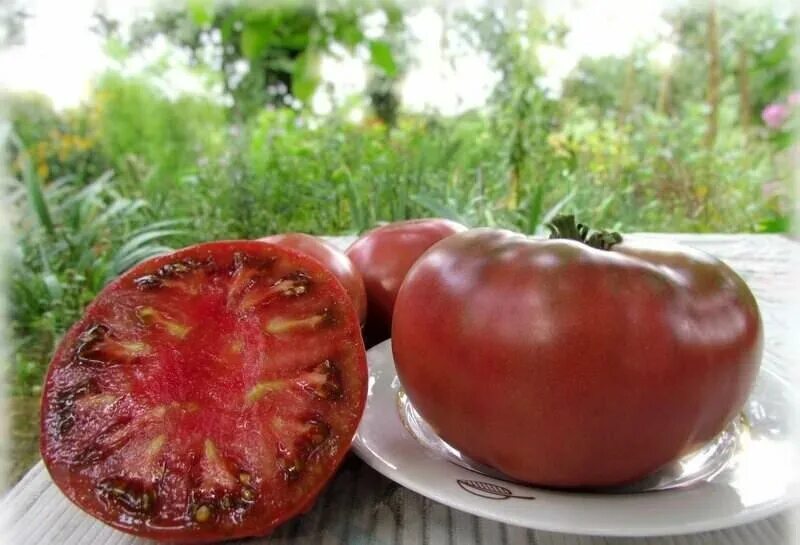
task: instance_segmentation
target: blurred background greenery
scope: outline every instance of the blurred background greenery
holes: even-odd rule
[[[781,232],[789,230],[791,156],[800,100],[792,79],[798,22],[792,15],[773,8],[733,8],[712,3],[664,5],[659,34],[638,39],[623,53],[582,56],[564,70],[557,55],[575,34],[568,9],[558,13],[520,2],[477,4],[462,8],[372,0],[272,6],[191,0],[122,21],[101,10],[94,13],[91,31],[101,39],[108,64],[92,81],[88,95],[76,105],[55,107],[44,94],[3,92],[10,173],[2,195],[11,208],[18,238],[10,285],[13,350],[11,389],[15,421],[17,474],[36,457],[35,410],[44,370],[57,339],[109,279],[145,257],[201,240],[257,237],[283,231],[335,234],[360,232],[380,221],[442,215],[472,225],[501,226],[534,234],[560,208],[572,211],[594,226],[632,231]],[[442,70],[457,74],[464,91],[487,89],[478,104],[444,100],[450,107],[412,107],[401,90],[412,75],[423,98],[454,93],[418,69],[430,54],[440,57]],[[11,44],[24,42],[27,15],[20,2],[1,0],[3,40]],[[356,64],[364,82],[343,94],[329,74]],[[438,21],[435,51],[419,51],[421,20]],[[194,84],[190,91],[177,90],[176,69]],[[466,58],[481,60],[474,71]]]

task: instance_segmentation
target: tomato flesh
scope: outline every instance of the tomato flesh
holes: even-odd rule
[[[366,362],[355,310],[342,286],[318,263],[298,253],[261,242],[222,242],[199,245],[138,265],[105,289],[63,340],[50,366],[43,397],[41,453],[54,480],[67,496],[87,512],[120,529],[151,538],[198,542],[262,534],[306,508],[335,470],[350,445],[363,409],[366,392]]]
[[[297,250],[317,260],[327,268],[341,283],[350,296],[356,308],[359,319],[362,324],[366,321],[367,301],[364,283],[359,272],[347,256],[337,248],[323,239],[303,233],[284,233],[258,239],[262,241]]]

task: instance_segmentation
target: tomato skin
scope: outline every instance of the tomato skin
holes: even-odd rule
[[[323,265],[296,250],[256,241],[221,241],[196,245],[143,261],[106,286],[85,311],[83,317],[70,328],[54,354],[45,381],[42,397],[40,448],[45,465],[56,484],[69,499],[84,511],[119,530],[141,537],[176,543],[205,543],[245,537],[266,535],[282,523],[308,510],[346,456],[365,404],[367,379],[366,359],[355,310],[344,288]],[[314,293],[325,295],[338,311],[331,323],[342,333],[341,349],[349,353],[347,361],[353,365],[341,374],[341,382],[347,388],[330,421],[335,433],[320,452],[314,450],[307,460],[316,460],[318,465],[312,469],[309,482],[297,477],[303,487],[293,501],[283,505],[280,498],[268,498],[268,504],[257,497],[250,512],[233,522],[200,524],[192,520],[189,514],[163,527],[103,506],[96,491],[86,485],[91,478],[103,473],[103,461],[93,466],[70,466],[60,438],[53,432],[54,412],[64,381],[70,378],[69,367],[82,333],[111,307],[126,308],[126,300],[116,297],[119,292],[133,288],[137,280],[179,260],[192,259],[202,265],[208,260],[216,260],[210,267],[235,257],[236,252],[269,260],[276,258],[290,260],[291,268],[302,268],[317,282]],[[179,383],[175,389],[179,395],[204,394],[235,413],[235,398],[226,391],[204,391],[202,381],[189,386]],[[257,430],[244,418],[246,408],[218,433],[252,447],[254,453],[263,447],[253,439],[242,438],[238,426],[248,432]],[[195,459],[175,461],[176,455],[172,449],[166,449],[168,463],[179,470],[191,467]],[[253,473],[252,478],[257,479],[249,490],[262,494],[268,490],[268,477]],[[243,373],[219,379],[221,383],[236,384],[246,381],[254,370],[252,366]],[[178,435],[198,430],[214,433],[221,427],[199,421],[197,427],[188,431],[175,426]],[[169,381],[163,381],[144,396],[156,398],[161,390],[170,390]],[[134,474],[141,459],[130,458],[122,474]],[[212,330],[217,324],[214,315],[195,317],[198,322],[208,321]],[[217,440],[218,456],[227,455],[229,443]],[[203,414],[203,404],[193,404],[186,414]],[[141,416],[150,407],[140,401],[134,415]],[[193,346],[187,349],[201,352],[205,348],[190,336]],[[245,454],[237,453],[225,461],[247,461]],[[105,415],[94,414],[95,422],[112,414],[111,408]],[[177,313],[178,299],[173,297],[171,309]],[[159,484],[158,492],[169,491],[170,486]],[[132,380],[140,371],[125,371]],[[168,378],[178,383],[181,379],[174,374]],[[76,368],[79,375],[86,375],[87,370]],[[170,442],[174,436],[164,435],[165,441]],[[133,443],[141,430],[133,433]],[[158,408],[169,409],[170,405],[162,405]],[[100,383],[108,377],[98,376]]]
[[[395,301],[399,289],[407,273],[416,260],[433,244],[455,233],[466,231],[466,227],[451,220],[431,218],[395,222],[375,228],[364,234],[349,247],[346,254],[360,272],[365,285],[368,305],[365,335],[369,345],[385,340],[389,336]]]
[[[435,245],[414,265],[397,294],[391,344],[400,381],[417,410],[448,443],[477,460],[497,468],[513,478],[540,485],[563,487],[596,487],[622,484],[639,479],[712,439],[734,418],[749,394],[758,371],[762,349],[762,325],[756,302],[744,281],[718,259],[687,247],[627,239],[610,250],[599,250],[572,240],[535,240],[507,231],[480,229],[453,236]]]
[[[365,322],[367,310],[367,298],[364,283],[359,272],[347,256],[337,248],[323,239],[303,233],[288,233],[274,235],[259,239],[261,241],[276,244],[283,247],[292,248],[308,255],[320,262],[341,282],[353,301],[361,324]]]

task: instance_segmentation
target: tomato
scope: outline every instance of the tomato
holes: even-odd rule
[[[413,266],[399,292],[394,311],[392,347],[399,379],[415,408],[450,445],[516,479],[535,484],[562,487],[598,487],[628,483],[645,476],[712,439],[736,416],[755,382],[762,351],[762,325],[756,301],[744,281],[721,261],[700,251],[678,245],[619,237],[605,232],[590,235],[569,216],[554,222],[554,236],[570,235],[579,240],[534,240],[510,231],[481,229],[451,236],[435,245]]]
[[[364,323],[367,310],[367,302],[364,284],[360,274],[354,265],[344,253],[340,251],[334,246],[323,239],[303,233],[288,233],[266,237],[259,240],[294,249],[306,254],[323,264],[342,284],[350,296],[356,308],[360,323]]]
[[[365,337],[373,344],[389,337],[395,300],[400,286],[408,271],[417,259],[436,242],[455,233],[465,231],[466,227],[453,221],[442,219],[418,219],[392,223],[378,227],[364,234],[349,247],[346,254],[361,274],[365,285],[368,305]]]
[[[201,244],[141,263],[104,288],[59,345],[48,370],[42,400],[41,453],[52,478],[65,495],[86,512],[120,530],[155,539],[185,542],[204,542],[264,534],[296,514],[308,509],[349,448],[365,404],[367,379],[365,354],[355,309],[341,284],[318,262],[295,251],[253,240]]]

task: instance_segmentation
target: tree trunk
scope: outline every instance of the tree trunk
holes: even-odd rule
[[[749,129],[750,123],[751,101],[750,96],[749,73],[748,52],[743,41],[738,48],[738,72],[737,76],[739,92],[740,120],[742,127],[746,132]]]
[[[715,1],[711,0],[709,4],[707,36],[707,42],[709,65],[708,85],[707,100],[709,109],[705,142],[706,147],[709,149],[713,148],[717,136],[719,117],[720,89],[721,72],[720,59],[720,49],[718,27],[718,19]]]
[[[625,78],[623,84],[621,101],[618,113],[617,121],[619,126],[622,126],[626,119],[632,106],[633,100],[633,94],[635,83],[635,64],[634,53],[631,53],[628,59],[626,66]]]

